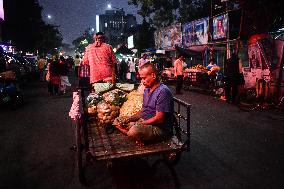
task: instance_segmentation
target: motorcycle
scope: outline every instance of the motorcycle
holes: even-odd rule
[[[23,103],[23,95],[21,91],[17,85],[17,82],[14,80],[3,78],[0,74],[0,105],[2,105],[14,110],[20,107]]]

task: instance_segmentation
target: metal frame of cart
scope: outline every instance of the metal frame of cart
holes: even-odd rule
[[[175,106],[174,111],[175,120],[174,118],[173,128],[174,132],[172,138],[159,143],[147,144],[143,146],[139,146],[127,136],[116,130],[112,134],[107,134],[105,129],[101,127],[92,127],[88,113],[83,111],[81,118],[76,121],[76,134],[77,156],[78,175],[81,183],[85,183],[86,182],[84,174],[83,155],[87,159],[85,160],[94,162],[102,160],[105,161],[111,161],[115,159],[130,158],[143,157],[158,154],[170,165],[176,165],[179,161],[182,151],[190,151],[190,109],[191,105],[181,100],[174,97],[174,102]],[[85,93],[84,89],[79,89],[79,94],[81,94],[83,109],[85,110]]]

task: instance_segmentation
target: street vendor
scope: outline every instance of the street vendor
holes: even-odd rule
[[[111,45],[105,43],[104,41],[105,37],[103,32],[97,32],[93,37],[94,43],[87,46],[85,52],[83,59],[83,64],[86,64],[90,66],[90,83],[104,82],[115,83],[115,77],[116,58],[112,48]]]
[[[173,96],[169,88],[165,85],[161,83],[159,79],[157,74],[157,70],[154,65],[150,63],[146,63],[139,69],[139,73],[141,78],[141,82],[145,87],[143,98],[143,103],[142,108],[139,112],[132,116],[124,117],[120,117],[115,120],[114,124],[120,131],[137,140],[138,141],[159,141],[171,136],[172,132],[173,105]]]
[[[206,68],[209,70],[213,69],[212,68],[217,66],[215,63],[215,59],[213,58],[212,57],[209,61],[209,63]]]

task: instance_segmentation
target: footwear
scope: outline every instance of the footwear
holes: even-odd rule
[[[76,151],[77,150],[77,146],[75,145],[71,146],[69,149],[72,151]]]
[[[72,151],[77,151],[77,146],[75,144],[72,146],[68,148]],[[81,150],[84,149],[84,145],[82,143],[81,146]]]

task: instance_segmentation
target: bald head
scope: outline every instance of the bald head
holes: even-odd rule
[[[139,74],[141,79],[141,83],[147,88],[152,88],[156,85],[160,83],[158,76],[156,67],[153,64],[149,63],[145,63],[139,70]]]

